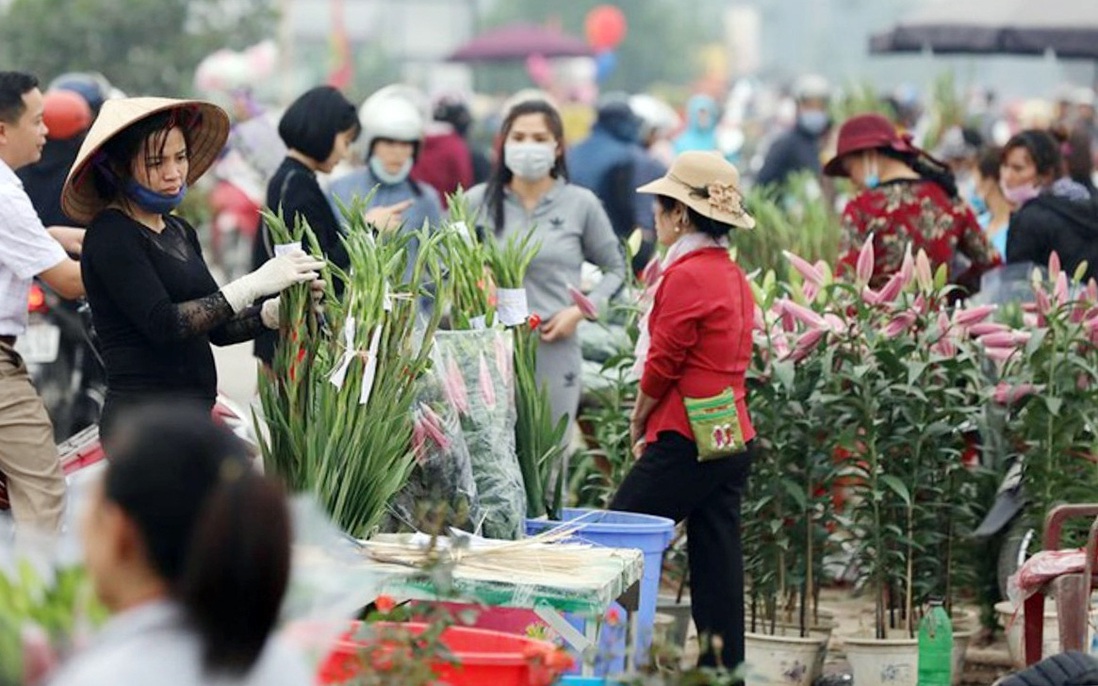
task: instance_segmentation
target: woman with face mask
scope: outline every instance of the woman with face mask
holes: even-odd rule
[[[332,182],[328,190],[333,209],[339,214],[338,203],[349,207],[356,198],[371,198],[366,206],[365,220],[379,230],[418,232],[426,223],[433,228],[441,219],[442,209],[438,192],[432,187],[409,178],[420,148],[424,132],[423,117],[415,105],[399,95],[380,93],[363,103],[358,114],[363,133],[361,145],[355,143],[366,165]]]
[[[1005,257],[1007,238],[1009,233],[1010,215],[1014,208],[1002,191],[1000,184],[1000,169],[1002,157],[1002,148],[992,147],[982,153],[977,164],[977,170],[974,176],[973,206],[977,213],[979,222],[992,246],[1001,258]]]
[[[1006,255],[1008,263],[1029,262],[1045,266],[1052,252],[1056,252],[1070,275],[1084,259],[1089,263],[1084,278],[1098,277],[1098,204],[1084,187],[1066,176],[1059,144],[1047,131],[1027,130],[1017,134],[1004,146],[1000,177],[1003,194],[1016,208],[1010,220],[1010,232],[1007,238]]]
[[[576,330],[584,315],[569,295],[569,286],[580,288],[582,264],[587,261],[601,268],[603,277],[589,295],[596,305],[603,306],[621,288],[626,270],[622,247],[598,198],[590,191],[568,182],[564,153],[563,125],[557,109],[541,99],[516,103],[507,114],[502,125],[499,160],[489,182],[475,187],[467,194],[471,209],[476,212],[478,229],[502,241],[532,230],[541,248],[530,265],[525,280],[529,311],[539,316],[542,322],[537,364],[539,380],[548,386],[554,418],[565,415],[574,420],[581,392],[581,352]]]
[[[933,268],[945,263],[951,267],[950,281],[972,292],[978,290],[980,275],[1000,262],[990,247],[972,211],[959,196],[954,178],[946,166],[912,144],[909,137],[900,135],[890,121],[878,114],[864,114],[847,119],[839,131],[836,155],[825,165],[824,174],[850,178],[859,191],[847,204],[842,215],[843,236],[839,263],[853,270],[863,243],[872,234],[876,259],[872,283],[878,286],[901,267],[908,245],[914,253],[925,250]],[[968,267],[960,274],[954,265],[965,262]]]
[[[108,389],[99,432],[109,446],[118,412],[157,398],[177,400],[210,412],[216,396],[217,375],[210,344],[227,345],[247,340],[277,327],[279,298],[270,299],[261,306],[251,305],[259,297],[276,295],[291,284],[316,280],[323,263],[298,250],[272,260],[250,274],[219,288],[206,266],[194,227],[172,213],[193,183],[214,163],[226,140],[230,124],[226,112],[209,103],[158,98],[135,98],[108,100],[88,134],[62,190],[62,209],[78,224],[88,226],[82,254],[82,273],[108,378]]]

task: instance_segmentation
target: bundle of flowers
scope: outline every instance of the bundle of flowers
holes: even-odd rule
[[[442,283],[439,234],[419,233],[414,259],[410,262],[407,249],[411,236],[398,234],[373,235],[357,205],[344,213],[349,225],[344,241],[351,263],[346,274],[331,266],[325,276],[329,289],[324,316],[315,316],[307,286],[301,285],[282,293],[280,341],[271,372],[261,374],[259,390],[268,431],[260,444],[267,467],[284,478],[291,489],[314,492],[342,528],[356,536],[366,536],[380,521],[391,499],[403,487],[415,463],[412,438],[416,432],[416,412],[417,382],[430,365],[432,341],[443,309],[444,290],[435,288],[433,309],[426,315],[419,301],[429,295],[429,287]],[[314,255],[320,253],[315,237],[301,222],[291,229],[278,217],[267,213],[265,220],[276,243],[308,242]],[[335,279],[345,284],[341,297],[335,297]]]

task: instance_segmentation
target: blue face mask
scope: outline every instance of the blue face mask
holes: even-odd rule
[[[969,197],[969,201],[975,213],[979,215],[987,213],[989,209],[985,199],[974,191]]]
[[[188,189],[186,182],[175,195],[167,195],[156,192],[143,186],[132,178],[123,183],[122,193],[144,211],[156,214],[166,214],[172,211],[182,202]]]
[[[383,163],[375,156],[371,156],[369,160],[369,167],[374,177],[384,184],[391,185],[402,183],[409,175],[413,166],[413,162],[412,158],[408,158],[402,166],[395,174],[388,171]]]
[[[805,131],[815,136],[820,135],[827,127],[830,121],[828,113],[821,110],[803,110],[798,117],[798,125]]]
[[[864,182],[865,187],[870,190],[876,189],[880,184],[880,179],[876,157],[870,158],[866,156],[867,173]]]

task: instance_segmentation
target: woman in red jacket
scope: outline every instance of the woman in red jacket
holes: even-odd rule
[[[639,457],[610,505],[612,509],[658,515],[687,523],[693,617],[702,641],[699,665],[735,668],[744,658],[744,578],[740,526],[740,505],[750,466],[753,429],[746,406],[745,375],[752,354],[753,296],[743,271],[729,257],[728,233],[735,227],[749,229],[756,223],[743,207],[738,170],[715,152],[686,152],[677,157],[667,175],[637,190],[656,195],[655,214],[658,241],[668,249],[653,289],[655,296],[642,324],[637,350],[640,390],[631,423],[635,454]]]

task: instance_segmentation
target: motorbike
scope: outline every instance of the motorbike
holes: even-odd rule
[[[55,441],[61,441],[98,422],[105,398],[107,374],[95,346],[89,306],[83,301],[67,301],[56,295],[46,285],[34,282],[28,297],[28,328],[17,342],[16,349],[23,358],[33,382],[47,409],[54,427]]]

